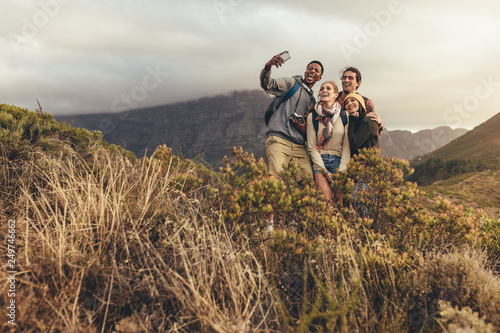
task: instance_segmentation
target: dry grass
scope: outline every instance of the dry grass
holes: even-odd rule
[[[25,165],[19,186],[19,196],[15,203],[18,239],[19,284],[17,321],[23,332],[37,331],[52,332],[62,331],[66,329],[107,332],[121,319],[128,317],[143,331],[167,331],[188,332],[195,328],[201,331],[236,332],[265,330],[277,315],[271,293],[262,268],[244,243],[235,243],[221,221],[219,212],[182,193],[183,185],[173,181],[179,171],[171,166],[166,172],[153,161],[144,158],[135,165],[96,146],[92,151],[92,159],[85,161],[76,153],[60,159],[49,158],[44,154],[34,155],[33,160]],[[4,283],[1,291],[5,302],[7,284]],[[4,330],[9,327],[2,322]]]

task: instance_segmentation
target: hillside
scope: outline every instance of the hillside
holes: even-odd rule
[[[496,170],[500,169],[500,133],[498,129],[500,128],[500,113],[480,125],[444,146],[412,161],[412,165],[415,169],[415,172],[410,179],[416,181],[420,184],[427,184],[456,175],[471,172],[489,170],[487,169]]]
[[[102,131],[107,141],[123,146],[138,156],[143,156],[147,150],[149,156],[158,145],[164,144],[186,156],[195,156],[202,155],[204,160],[213,165],[221,165],[222,158],[230,153],[233,147],[242,147],[246,151],[253,153],[257,158],[265,156],[265,135],[266,129],[263,118],[264,112],[271,100],[267,94],[260,90],[243,91],[181,103],[170,104],[146,109],[132,110],[117,114],[96,114],[57,116],[56,120],[65,121],[78,127]],[[425,130],[414,133],[407,131],[385,131],[380,138],[382,156],[410,159],[440,147],[463,134],[467,130],[461,129],[452,130],[446,126],[431,130]],[[380,111],[382,118],[384,111]]]
[[[434,199],[441,196],[449,200],[453,203],[468,208],[482,209],[492,217],[499,216],[500,212],[500,171],[497,170],[493,171],[489,171],[475,172],[463,174],[446,179],[437,181],[432,184],[422,188],[430,199]]]
[[[479,125],[456,140],[453,141],[441,148],[426,155],[422,160],[439,157],[441,160],[446,161],[456,159],[464,159],[479,160],[485,163],[495,162],[494,164],[498,163],[500,156],[500,113],[499,113],[483,123]]]
[[[328,206],[309,178],[300,174],[296,165],[289,166],[280,175],[270,176],[265,165],[241,150],[235,150],[218,173],[175,154],[167,146],[159,146],[151,156],[137,159],[130,153],[103,140],[101,134],[59,123],[48,114],[0,104],[0,232],[4,235],[0,250],[5,259],[0,275],[0,305],[5,311],[0,327],[1,332],[340,332],[431,332],[455,331],[494,332],[500,328],[500,219],[489,218],[480,212],[468,211],[440,198],[422,205],[423,193],[403,176],[411,171],[407,161],[381,157],[376,150],[364,151],[349,164],[347,170],[333,175],[335,186],[352,204]],[[266,217],[271,210],[275,211],[274,230],[268,233]],[[352,197],[356,182],[365,184]]]

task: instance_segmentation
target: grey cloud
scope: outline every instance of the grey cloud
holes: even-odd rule
[[[500,49],[494,41],[500,30],[500,24],[495,16],[499,5],[493,1],[485,0],[480,4],[462,1],[416,1],[406,0],[382,2],[363,0],[355,3],[315,0],[307,2],[295,0],[255,1],[244,0],[186,1],[91,0],[84,2],[67,0],[29,42],[15,52],[8,37],[10,33],[22,34],[23,23],[42,10],[41,4],[62,0],[19,1],[7,0],[3,4],[7,14],[0,26],[0,46],[5,50],[0,70],[4,82],[0,84],[5,102],[35,109],[37,98],[42,98],[52,113],[109,112],[116,98],[135,92],[140,107],[162,104],[244,89],[259,89],[258,74],[265,62],[276,53],[289,49],[293,58],[281,68],[272,72],[276,76],[302,74],[307,61],[318,58],[326,65],[325,79],[338,79],[338,70],[350,64],[362,69],[364,80],[359,92],[372,98],[387,128],[413,129],[451,125],[471,128],[496,113],[500,88],[494,84],[475,95],[481,79],[500,82],[500,73],[496,65]],[[149,69],[158,67],[165,73],[170,73],[155,89],[140,90]],[[356,51],[348,57],[342,46],[350,45]],[[455,105],[461,105],[465,112],[455,109]],[[145,97],[139,94],[147,90]]]

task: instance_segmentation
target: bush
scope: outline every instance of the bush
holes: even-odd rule
[[[492,271],[485,268],[487,263],[485,254],[469,247],[447,253],[429,254],[419,271],[417,271],[411,284],[412,288],[411,297],[413,301],[413,305],[409,312],[409,321],[410,327],[421,329],[425,331],[430,331],[440,332],[440,325],[434,320],[443,315],[439,312],[451,308],[464,309],[464,314],[474,311],[489,323],[496,327],[500,327],[500,282],[498,278]],[[457,320],[457,325],[463,316],[459,315],[455,318],[448,313],[441,318],[445,321],[452,324]]]
[[[293,163],[287,167],[278,175],[268,175],[266,165],[263,159],[256,161],[252,154],[245,153],[240,149],[235,149],[233,153],[233,159],[225,158],[225,167],[221,168],[222,175],[227,183],[222,192],[220,202],[226,223],[239,232],[244,232],[249,236],[256,231],[261,235],[265,224],[267,214],[275,211],[275,224],[280,228],[290,229],[293,221],[297,223],[307,237],[314,238],[321,234],[324,238],[333,237],[338,223],[337,219],[331,212],[327,210],[325,200],[316,189],[311,178],[302,173],[297,164]]]
[[[471,332],[476,332],[491,333],[496,332],[492,324],[486,323],[483,319],[479,317],[478,313],[473,312],[471,308],[467,306],[461,309],[451,306],[450,302],[439,301],[439,305],[440,313],[439,311],[440,318],[438,318],[438,322],[442,323],[443,329],[450,333]]]

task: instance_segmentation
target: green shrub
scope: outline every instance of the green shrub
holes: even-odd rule
[[[15,120],[14,121],[14,116],[10,113],[4,111],[0,111],[0,128],[3,129],[7,129],[12,130]]]
[[[269,175],[263,159],[256,161],[252,154],[244,153],[241,148],[233,150],[233,159],[225,158],[226,166],[220,169],[227,183],[221,194],[220,201],[226,223],[232,226],[235,230],[244,231],[249,235],[259,230],[255,236],[259,235],[265,226],[266,216],[271,212],[275,212],[275,224],[278,228],[289,229],[295,221],[308,239],[314,239],[319,235],[328,238],[333,236],[339,224],[337,218],[332,211],[327,209],[325,200],[316,189],[314,183],[310,177],[303,174],[296,163],[292,163],[288,166],[278,175]]]

